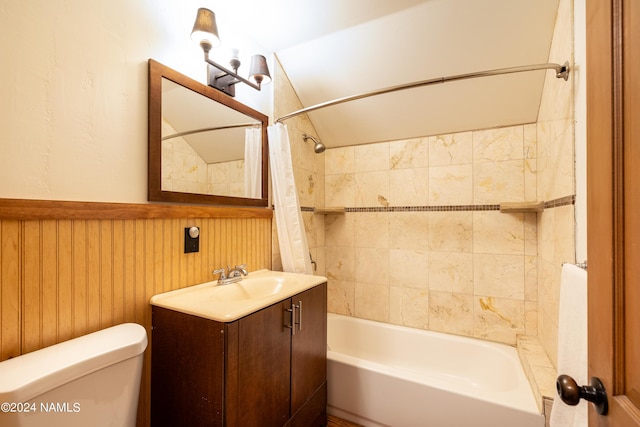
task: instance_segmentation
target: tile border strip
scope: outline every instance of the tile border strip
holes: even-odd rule
[[[574,195],[570,195],[572,196],[567,196],[545,202],[544,206],[546,210],[547,209],[564,206],[570,205],[574,205],[576,196]]]
[[[374,212],[431,212],[454,211],[500,211],[500,204],[483,204],[481,205],[447,205],[425,206],[396,206],[364,207],[345,207],[344,210],[349,213]],[[548,209],[575,204],[575,195],[571,195],[548,201],[544,203],[544,208]],[[315,212],[315,208],[305,206],[301,207],[301,212]]]

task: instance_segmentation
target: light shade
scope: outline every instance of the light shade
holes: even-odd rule
[[[191,35],[191,38],[198,43],[207,51],[212,48],[220,45],[220,41],[214,12],[205,8],[199,8],[197,14]]]
[[[271,82],[271,79],[266,59],[263,55],[253,55],[251,61],[250,69],[249,74],[249,80],[253,81],[259,85],[263,84],[267,84]]]

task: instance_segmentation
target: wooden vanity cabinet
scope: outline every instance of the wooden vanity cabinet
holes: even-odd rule
[[[151,405],[151,426],[188,426],[269,427],[310,427],[326,425],[326,287],[325,283],[230,323],[218,322],[159,307],[153,306]]]

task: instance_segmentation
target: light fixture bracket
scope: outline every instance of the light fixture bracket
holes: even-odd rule
[[[225,93],[233,97],[235,96],[235,84],[242,82],[250,86],[255,89],[260,91],[261,85],[252,82],[240,76],[233,71],[215,62],[210,59],[207,52],[205,52],[205,60],[207,63],[207,75],[208,85]]]
[[[235,97],[235,84],[240,82],[233,76],[228,74],[222,70],[217,67],[207,63],[207,84],[212,87],[218,90],[223,92],[232,97]]]

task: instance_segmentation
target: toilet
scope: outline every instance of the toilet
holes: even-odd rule
[[[19,427],[61,426],[71,427],[100,426],[135,427],[144,351],[147,345],[147,334],[142,325],[127,323],[112,327],[0,362],[0,427]]]

